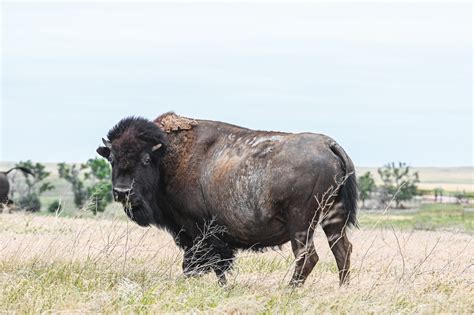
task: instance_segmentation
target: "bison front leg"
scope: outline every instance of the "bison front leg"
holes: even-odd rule
[[[228,285],[227,284],[227,280],[225,275],[225,271],[215,268],[214,271],[218,279],[218,281],[219,285],[224,286]]]
[[[213,258],[211,259],[212,263],[212,267],[218,279],[219,284],[223,286],[227,284],[227,280],[225,274],[225,273],[231,269],[234,261],[235,256],[234,251],[230,248],[225,243],[220,240],[214,241],[213,244]]]
[[[227,282],[225,274],[232,266],[234,258],[234,251],[223,244],[218,244],[214,241],[209,243],[200,243],[200,246],[194,246],[186,250],[185,249],[183,260],[183,274],[187,277],[202,275],[211,271],[214,271],[221,285],[226,285]]]
[[[204,274],[206,271],[204,267],[200,264],[200,259],[195,251],[193,251],[191,247],[190,249],[185,249],[184,251],[182,267],[184,276],[186,277],[190,277],[197,276]]]

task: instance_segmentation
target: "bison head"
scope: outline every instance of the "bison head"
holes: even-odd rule
[[[140,225],[144,226],[155,223],[154,212],[156,205],[155,199],[159,185],[159,163],[166,149],[164,132],[152,122],[142,118],[130,117],[122,120],[110,130],[107,136],[108,140],[103,139],[104,146],[98,148],[97,153],[108,160],[112,167],[112,174],[113,194],[116,201],[121,202],[127,215]]]

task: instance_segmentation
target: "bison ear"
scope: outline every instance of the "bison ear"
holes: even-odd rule
[[[99,155],[107,159],[109,158],[111,150],[107,147],[99,147],[96,151]]]
[[[111,142],[103,138],[102,137],[102,141],[104,145],[104,147],[99,147],[96,151],[98,154],[107,159],[109,158],[112,146]]]
[[[160,143],[152,147],[152,152],[154,152],[158,150],[158,149],[162,147],[162,144]]]

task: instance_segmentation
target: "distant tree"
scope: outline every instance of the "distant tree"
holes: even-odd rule
[[[89,200],[88,209],[92,211],[95,215],[98,212],[103,212],[108,204],[113,201],[111,178],[111,166],[105,159],[95,159],[89,159],[84,167],[87,171],[84,175],[85,179],[89,181],[90,185],[87,189]]]
[[[392,162],[377,170],[383,182],[380,193],[382,202],[386,205],[392,198],[395,200],[397,208],[403,207],[403,202],[411,200],[417,193],[417,185],[419,182],[419,177],[418,172],[411,172],[410,167],[405,163],[399,162],[398,165]]]
[[[358,178],[359,197],[362,202],[362,208],[366,207],[365,206],[365,202],[371,195],[375,190],[376,189],[376,185],[374,180],[370,172],[366,172],[366,173]]]
[[[75,165],[69,165],[65,163],[58,163],[58,169],[59,177],[64,179],[71,184],[72,190],[74,197],[74,204],[79,208],[83,207],[88,197],[88,192],[84,186],[84,182],[81,178],[81,173],[87,166],[83,164],[78,167]]]
[[[64,163],[58,164],[58,170],[60,177],[68,181],[71,185],[74,196],[75,205],[79,208],[85,207],[95,214],[98,212],[103,212],[107,205],[113,201],[111,178],[111,168],[108,162],[102,159],[89,159],[86,163],[79,166],[73,165],[68,165]]]
[[[40,163],[34,163],[30,160],[23,162],[22,160],[14,166],[24,167],[30,169],[35,175],[35,177],[29,176],[23,173],[22,173],[25,179],[26,191],[23,193],[18,202],[19,206],[27,211],[35,212],[40,210],[41,206],[40,195],[47,191],[51,190],[55,187],[49,182],[45,180],[49,177],[50,173],[46,171],[46,169],[44,165]]]

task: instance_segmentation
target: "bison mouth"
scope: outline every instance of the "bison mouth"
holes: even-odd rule
[[[151,225],[154,221],[153,216],[151,209],[146,201],[129,200],[122,202],[123,207],[126,214],[129,218],[141,226],[147,226]]]

